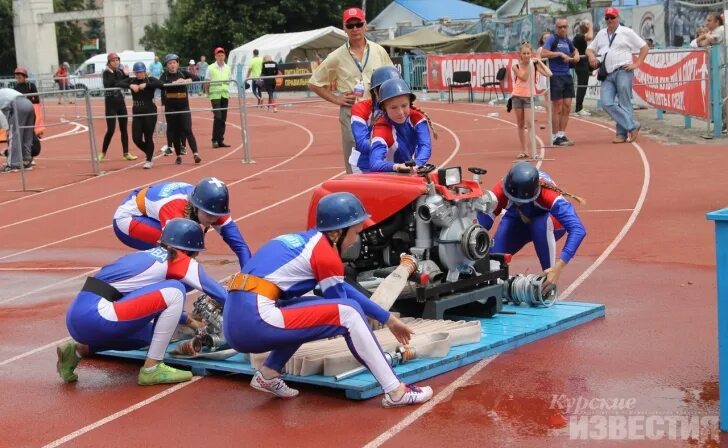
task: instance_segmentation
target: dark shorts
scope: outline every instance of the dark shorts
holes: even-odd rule
[[[575,93],[573,77],[570,75],[555,75],[550,78],[550,90],[551,100],[555,101],[567,98],[575,98]]]
[[[529,97],[525,97],[513,96],[512,99],[512,105],[513,109],[523,109],[530,108],[531,106],[531,100]]]

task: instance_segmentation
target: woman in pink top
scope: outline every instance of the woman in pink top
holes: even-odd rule
[[[530,43],[524,41],[519,48],[519,61],[511,67],[515,76],[515,83],[512,94],[512,107],[516,113],[518,135],[522,151],[517,155],[517,159],[528,158],[528,149],[527,140],[525,132],[525,108],[531,108],[531,103],[532,87],[535,92],[535,84],[530,79],[529,63],[533,61],[535,71],[546,77],[550,77],[552,73],[548,67],[538,58],[532,59],[532,52]]]

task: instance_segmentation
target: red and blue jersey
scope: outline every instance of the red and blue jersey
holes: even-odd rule
[[[372,124],[380,117],[382,113],[377,104],[373,103],[372,99],[368,99],[356,103],[352,108],[351,119],[351,128],[356,146],[355,150],[358,151],[350,162],[358,167],[363,172],[370,171],[369,166],[369,158],[371,150],[371,140]]]
[[[167,182],[150,185],[146,190],[144,200],[144,212],[139,209],[139,190],[132,191],[122,203],[114,215],[114,219],[118,219],[133,216],[145,216],[159,221],[162,229],[170,219],[186,217],[185,210],[189,202],[189,196],[194,189],[193,185],[180,182]],[[250,257],[250,250],[234,221],[229,214],[220,217],[212,226],[221,236],[238,258],[242,267]]]
[[[369,159],[370,171],[392,171],[394,163],[404,163],[413,159],[417,166],[422,166],[429,161],[431,154],[431,139],[429,126],[425,115],[420,111],[412,109],[409,116],[403,124],[397,124],[386,116],[379,117],[372,126],[371,151]]]
[[[478,214],[479,223],[490,230],[496,217],[504,211],[508,215],[526,222],[537,216],[550,213],[554,226],[554,230],[565,229],[567,233],[567,239],[562,250],[560,258],[567,263],[575,256],[577,250],[586,235],[586,231],[572,204],[560,193],[548,188],[542,187],[539,196],[533,201],[527,203],[519,204],[510,201],[504,193],[502,179],[491,189],[498,201],[497,207],[491,215]],[[557,185],[546,172],[539,171],[540,180],[550,184]]]
[[[351,299],[357,301],[366,315],[382,323],[389,319],[389,313],[360,292],[344,281],[344,267],[339,254],[325,235],[315,230],[305,232],[283,235],[273,239],[260,248],[244,267],[242,272],[263,278],[275,284],[282,291],[281,300],[299,297],[313,290],[319,284],[325,298],[336,299]]]
[[[177,255],[173,260],[169,259],[168,251],[160,246],[146,251],[137,252],[124,256],[105,266],[94,277],[113,287],[123,295],[169,279],[179,280],[186,288],[188,292],[194,289],[205,293],[223,305],[227,298],[227,291],[216,281],[209,276],[198,262],[181,251],[177,251]],[[124,301],[113,302],[118,316],[131,311],[125,309]],[[186,316],[182,315],[181,323],[186,321]]]

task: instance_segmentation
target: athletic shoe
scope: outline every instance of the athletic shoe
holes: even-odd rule
[[[125,153],[122,158],[128,161],[133,161],[139,159],[137,158],[139,157],[129,153]]]
[[[569,137],[564,136],[563,138],[562,136],[559,146],[564,147],[569,146],[573,146],[574,144],[575,143],[567,138]]]
[[[101,162],[105,160],[106,156],[106,154],[102,152],[103,153],[98,154],[97,159],[98,162]]]
[[[195,164],[199,164],[202,160],[198,153],[194,153],[193,155]]]
[[[143,168],[146,169],[151,169],[153,167],[153,163],[152,161],[148,161],[144,163]]]
[[[389,394],[385,394],[382,400],[382,406],[385,408],[400,407],[409,405],[420,404],[426,402],[432,398],[433,394],[431,387],[418,387],[409,385],[405,385],[405,392],[399,400],[392,399]]]
[[[215,148],[219,148],[219,146],[220,146],[218,142],[214,141],[212,143],[212,147]]]
[[[5,165],[1,168],[0,169],[0,173],[12,173],[19,172],[19,167],[14,167],[9,165]]]
[[[81,358],[76,353],[76,343],[72,341],[69,341],[57,346],[57,371],[64,382],[68,383],[77,381],[78,378],[74,371],[78,364]]]
[[[627,141],[626,137],[619,135],[617,135],[612,141],[613,144],[619,144],[624,143]]]
[[[146,371],[144,367],[140,369],[138,377],[138,384],[143,386],[145,385],[166,384],[179,383],[191,380],[193,376],[191,372],[177,369],[160,362],[155,369],[150,372]]]
[[[183,146],[181,149],[180,155],[181,153],[181,155],[185,155],[187,154],[187,150],[186,147]]]
[[[23,168],[25,171],[29,171],[33,170],[33,166],[32,161],[28,161],[23,163]]]
[[[563,141],[564,137],[555,137],[552,143],[553,146],[561,146],[561,145]]]
[[[588,111],[589,110],[584,109],[583,109],[576,113],[577,115],[583,117],[588,117],[593,115]]]
[[[638,123],[637,127],[628,134],[627,142],[631,143],[637,140],[637,138],[641,129],[641,125],[639,124]]]
[[[227,148],[231,147],[231,146],[223,142],[219,142],[218,145],[221,148]]]
[[[179,156],[177,156],[175,162],[175,164],[180,165],[182,164],[182,158]]]
[[[171,155],[173,152],[172,148],[170,146],[166,145],[164,145],[161,150],[162,155],[166,157],[167,156]]]
[[[255,389],[275,395],[281,398],[293,398],[300,394],[298,390],[288,387],[284,381],[279,376],[272,379],[265,379],[263,375],[257,370],[251,381],[250,385]]]

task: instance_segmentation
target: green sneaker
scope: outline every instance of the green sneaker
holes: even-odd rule
[[[185,382],[191,380],[193,376],[191,372],[177,369],[160,362],[154,370],[150,372],[145,371],[144,367],[141,368],[138,377],[138,385],[144,385],[167,384]]]
[[[77,381],[78,377],[74,372],[74,370],[77,366],[81,358],[76,353],[76,343],[72,341],[69,341],[57,346],[57,355],[58,359],[57,364],[57,371],[64,382],[68,383]]]
[[[100,162],[104,161],[106,157],[106,154],[102,152],[103,153],[99,153],[97,157],[97,161]]]

